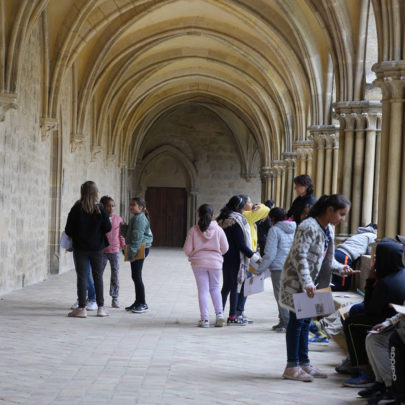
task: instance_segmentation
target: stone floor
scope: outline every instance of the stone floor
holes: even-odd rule
[[[73,271],[51,278],[45,282],[0,297],[0,404],[58,405],[91,404],[141,405],[254,404],[343,404],[362,403],[356,396],[356,389],[342,388],[343,377],[335,374],[333,368],[344,355],[333,341],[325,352],[310,352],[311,362],[331,374],[328,379],[305,383],[282,380],[281,375],[285,362],[285,335],[269,331],[276,320],[276,307],[269,280],[264,293],[250,297],[247,303],[247,314],[255,320],[253,325],[203,329],[195,327],[199,316],[195,284],[191,269],[180,249],[153,249],[144,267],[144,277],[150,313],[136,315],[121,309],[111,309],[109,318],[97,318],[93,311],[87,319],[71,319],[66,317],[69,308],[75,299],[75,275]],[[134,294],[128,262],[121,265],[121,303],[125,305],[132,303]],[[104,289],[108,295],[108,282]],[[105,281],[110,276],[106,270]],[[106,305],[111,303],[107,296]]]

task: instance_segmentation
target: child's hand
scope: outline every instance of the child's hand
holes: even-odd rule
[[[312,286],[305,287],[305,292],[306,290],[307,295],[309,298],[313,298],[316,290],[316,287],[314,285],[310,285]]]
[[[360,270],[354,270],[350,267],[351,266],[345,265],[343,269],[343,275],[346,275],[344,276],[350,275],[356,273],[360,273]]]

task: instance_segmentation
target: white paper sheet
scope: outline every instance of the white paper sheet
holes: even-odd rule
[[[314,296],[313,298],[309,298],[306,293],[301,293],[293,294],[294,306],[297,319],[310,318],[322,315],[327,315],[335,312],[335,307],[333,301],[333,297],[331,292],[315,292]]]
[[[264,278],[265,280],[264,273],[263,274],[257,275],[253,275],[249,278],[245,280],[244,291],[244,293],[245,297],[252,294],[259,293],[264,291]]]

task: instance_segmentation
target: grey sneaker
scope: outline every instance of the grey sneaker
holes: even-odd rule
[[[112,308],[120,308],[119,301],[117,297],[113,297],[112,300]]]
[[[134,308],[132,310],[133,313],[143,313],[148,311],[148,306],[145,304],[141,304],[139,305],[138,305]]]

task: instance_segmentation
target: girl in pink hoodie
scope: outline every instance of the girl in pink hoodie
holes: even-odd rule
[[[120,225],[125,222],[120,216],[113,213],[115,205],[114,200],[108,196],[103,196],[100,200],[109,215],[112,227],[111,231],[106,234],[109,244],[104,250],[102,266],[104,271],[108,260],[110,263],[111,270],[110,289],[110,295],[112,298],[112,308],[120,308],[118,296],[119,296],[119,250],[125,248],[125,239],[120,234]]]
[[[190,261],[196,279],[198,291],[201,319],[198,326],[203,327],[209,327],[209,311],[208,304],[209,300],[208,296],[210,292],[216,315],[216,321],[215,326],[220,327],[224,326],[224,321],[222,301],[220,290],[220,279],[222,270],[223,256],[228,250],[229,246],[226,236],[224,232],[213,219],[213,208],[207,204],[202,204],[198,210],[199,218],[198,225],[193,226],[190,230],[185,241],[184,250]]]

